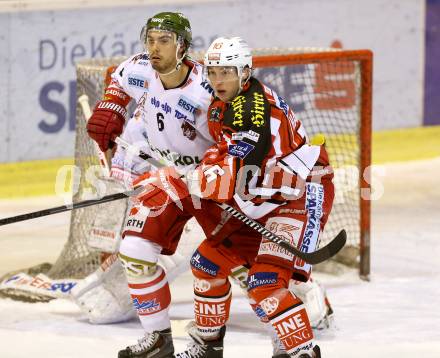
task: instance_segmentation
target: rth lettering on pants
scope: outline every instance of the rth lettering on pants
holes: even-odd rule
[[[137,229],[142,230],[143,227],[145,223],[145,221],[141,220],[133,219],[129,219],[126,224],[126,227],[130,229],[130,230]],[[137,231],[139,230],[134,230]]]

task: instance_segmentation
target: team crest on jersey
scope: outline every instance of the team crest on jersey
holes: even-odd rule
[[[220,122],[220,120],[221,108],[217,107],[215,107],[211,109],[209,117],[209,121],[214,122]]]
[[[181,129],[182,127],[183,135],[186,137],[190,140],[193,141],[196,137],[196,131],[194,127],[189,123],[186,121],[185,120],[182,124]]]

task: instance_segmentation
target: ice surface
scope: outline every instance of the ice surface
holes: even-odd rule
[[[326,287],[335,312],[337,329],[319,334],[318,340],[325,358],[370,358],[374,357],[429,358],[440,357],[440,158],[408,163],[397,163],[381,166],[387,175],[379,177],[384,189],[383,196],[372,203],[372,273],[370,282],[361,281],[355,272],[348,272],[338,277],[321,274],[317,277]],[[56,357],[71,358],[85,357],[101,358],[116,357],[118,350],[134,342],[142,333],[139,323],[135,321],[122,324],[95,326],[89,324],[74,304],[66,300],[58,300],[47,303],[30,304],[0,299],[0,358]],[[0,275],[10,270],[29,266],[44,261],[53,261],[59,253],[68,229],[68,213],[53,216],[0,228]],[[271,358],[271,345],[238,289],[234,289],[231,318],[225,342],[225,358],[242,357]],[[186,297],[191,297],[191,278],[187,275],[172,288],[174,300],[171,312],[174,322],[176,350],[183,349],[188,341],[182,330],[183,323],[192,316],[191,301]],[[39,198],[30,200],[0,201],[1,217],[64,204],[55,198]]]

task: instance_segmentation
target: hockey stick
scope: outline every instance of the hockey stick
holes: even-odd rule
[[[345,229],[341,230],[329,244],[311,253],[301,251],[295,247],[291,245],[284,239],[276,235],[272,232],[256,221],[248,217],[231,206],[224,203],[216,203],[219,207],[228,212],[233,216],[264,236],[268,240],[275,243],[289,252],[302,259],[308,263],[314,265],[327,260],[339,252],[345,244],[347,239]],[[120,138],[116,138],[116,143],[126,150],[138,156],[158,168],[163,167],[163,164]]]
[[[234,208],[226,204],[221,204],[217,203],[222,209],[232,214],[232,216],[241,221],[262,235],[267,239],[283,248],[287,251],[302,259],[310,264],[315,265],[327,260],[335,255],[342,249],[345,244],[347,239],[346,232],[343,228],[330,243],[319,249],[310,253],[301,251],[291,245],[284,239],[276,235],[256,221],[248,217]]]
[[[98,199],[92,199],[70,204],[51,208],[33,212],[7,218],[0,219],[0,226],[11,224],[17,222],[23,221],[50,215],[63,212],[95,205],[122,199],[139,194],[142,188],[137,188],[137,189],[119,193],[111,194]]]

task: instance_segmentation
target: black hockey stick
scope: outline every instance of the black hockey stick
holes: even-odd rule
[[[51,208],[20,215],[6,218],[0,219],[0,226],[1,226],[27,220],[41,217],[63,212],[68,211],[75,209],[91,206],[122,199],[131,196],[136,195],[141,192],[142,187],[137,189],[120,193],[111,194],[98,199],[93,199],[56,207]]]
[[[302,259],[308,263],[314,265],[327,260],[338,253],[342,249],[346,242],[346,233],[343,228],[330,243],[319,249],[310,253],[301,251],[291,245],[284,239],[276,235],[256,221],[248,217],[234,208],[226,204],[217,204],[224,210],[232,214],[232,216],[241,221],[262,235],[270,241],[275,243],[289,252]]]
[[[284,239],[276,235],[272,232],[256,221],[248,217],[244,214],[232,207],[224,203],[216,203],[219,207],[228,212],[233,216],[264,236],[267,239],[283,248],[287,251],[302,259],[312,265],[320,263],[327,260],[339,252],[345,244],[347,239],[345,230],[341,230],[332,241],[331,241],[325,246],[313,252],[304,252],[291,245]],[[164,164],[158,161],[142,151],[134,147],[120,138],[116,138],[116,143],[125,150],[134,154],[158,168],[165,166]]]

